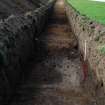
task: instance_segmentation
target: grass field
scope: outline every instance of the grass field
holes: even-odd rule
[[[67,0],[67,2],[73,6],[73,7],[77,9],[77,12],[78,10],[81,14],[85,15],[91,19],[101,23],[101,24],[105,24],[105,2],[100,2],[88,0]]]

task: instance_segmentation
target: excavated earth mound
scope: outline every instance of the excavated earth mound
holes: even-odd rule
[[[26,71],[23,69],[26,63],[34,56],[35,52],[37,52],[36,46],[38,46],[35,41],[44,27],[52,9],[53,3],[54,5],[54,0],[1,0],[0,3],[0,104],[3,102],[7,102],[7,101],[10,97],[12,94],[14,90],[14,88],[20,79],[22,74],[23,75],[24,75]]]
[[[11,15],[18,15],[26,13],[27,11],[31,11],[41,7],[41,6],[46,5],[44,4],[48,2],[48,0],[1,0],[0,3],[0,19],[3,19],[9,17]]]

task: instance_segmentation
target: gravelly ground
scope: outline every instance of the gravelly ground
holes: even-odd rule
[[[95,96],[95,89],[94,91],[92,87],[90,82],[86,82],[86,84],[82,82],[83,78],[83,75],[81,66],[81,62],[79,56],[79,54],[76,48],[73,48],[76,46],[76,42],[75,38],[69,28],[69,25],[67,24],[67,20],[65,20],[66,15],[65,14],[63,1],[59,0],[55,5],[54,14],[50,20],[48,27],[45,31],[42,36],[45,35],[40,41],[44,42],[48,51],[48,55],[45,58],[45,59],[38,63],[33,62],[32,71],[25,81],[23,81],[21,86],[19,86],[14,96],[10,105],[105,105],[104,98],[102,97],[99,98]],[[86,88],[83,87],[85,86]]]

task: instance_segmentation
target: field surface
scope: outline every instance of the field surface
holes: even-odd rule
[[[67,2],[73,6],[73,7],[77,9],[77,11],[78,11],[83,15],[85,15],[91,19],[98,22],[102,24],[105,24],[105,2],[103,1],[104,2],[100,1],[102,2],[97,1],[87,0],[67,0]]]

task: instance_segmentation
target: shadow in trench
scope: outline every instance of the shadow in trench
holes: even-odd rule
[[[62,81],[62,76],[61,72],[56,70],[55,67],[56,69],[56,64],[52,63],[54,62],[48,62],[50,61],[48,55],[48,53],[46,45],[42,42],[37,42],[37,48],[36,52],[37,52],[35,55],[34,60],[27,65],[24,70],[26,74],[25,75],[22,79],[18,86],[17,85],[16,90],[14,94],[14,95],[11,100],[10,105],[34,105],[35,103],[35,96],[39,96],[42,89],[43,85],[50,85],[57,84]]]

